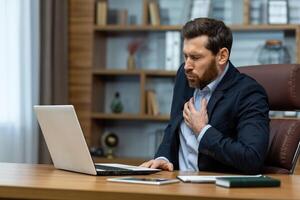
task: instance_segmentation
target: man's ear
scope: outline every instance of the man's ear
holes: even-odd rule
[[[227,62],[229,58],[229,52],[227,48],[224,47],[220,49],[217,56],[217,61],[219,65],[225,65]]]

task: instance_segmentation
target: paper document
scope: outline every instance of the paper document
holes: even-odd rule
[[[217,177],[218,178],[227,178],[236,177],[241,178],[254,177],[258,177],[263,176],[260,174],[258,175],[218,175],[214,176],[206,175],[199,175],[181,176],[177,176],[177,178],[184,182],[199,183],[215,183]]]

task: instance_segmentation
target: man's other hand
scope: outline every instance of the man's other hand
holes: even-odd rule
[[[142,167],[150,168],[155,169],[160,169],[168,171],[173,171],[173,164],[162,159],[158,159],[156,160],[151,160],[140,165]]]

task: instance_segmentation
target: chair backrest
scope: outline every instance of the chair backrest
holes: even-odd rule
[[[269,65],[261,65],[242,67],[238,68],[241,73],[244,73],[252,77],[264,87],[267,93],[271,110],[282,111],[292,111],[299,110],[300,106],[300,64],[271,64]],[[265,162],[264,173],[279,173],[292,174],[297,164],[300,150],[300,119],[280,118],[273,118],[270,123],[270,137],[268,154]]]

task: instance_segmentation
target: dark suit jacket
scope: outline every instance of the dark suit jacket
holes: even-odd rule
[[[209,101],[207,109],[208,111],[209,123],[212,127],[208,129],[200,142],[198,149],[198,169],[206,171],[235,172],[253,174],[261,172],[268,147],[269,133],[269,119],[268,115],[269,109],[267,96],[265,91],[255,80],[244,74],[241,74],[229,61],[229,69],[213,93]],[[182,114],[184,103],[188,101],[193,95],[194,89],[189,87],[184,71],[184,64],[178,70],[175,82],[171,111],[171,117],[168,125],[165,130],[164,138],[157,152],[155,157],[164,156],[174,165],[174,170],[179,169],[178,154],[180,141],[178,130],[183,119],[183,114]]]

